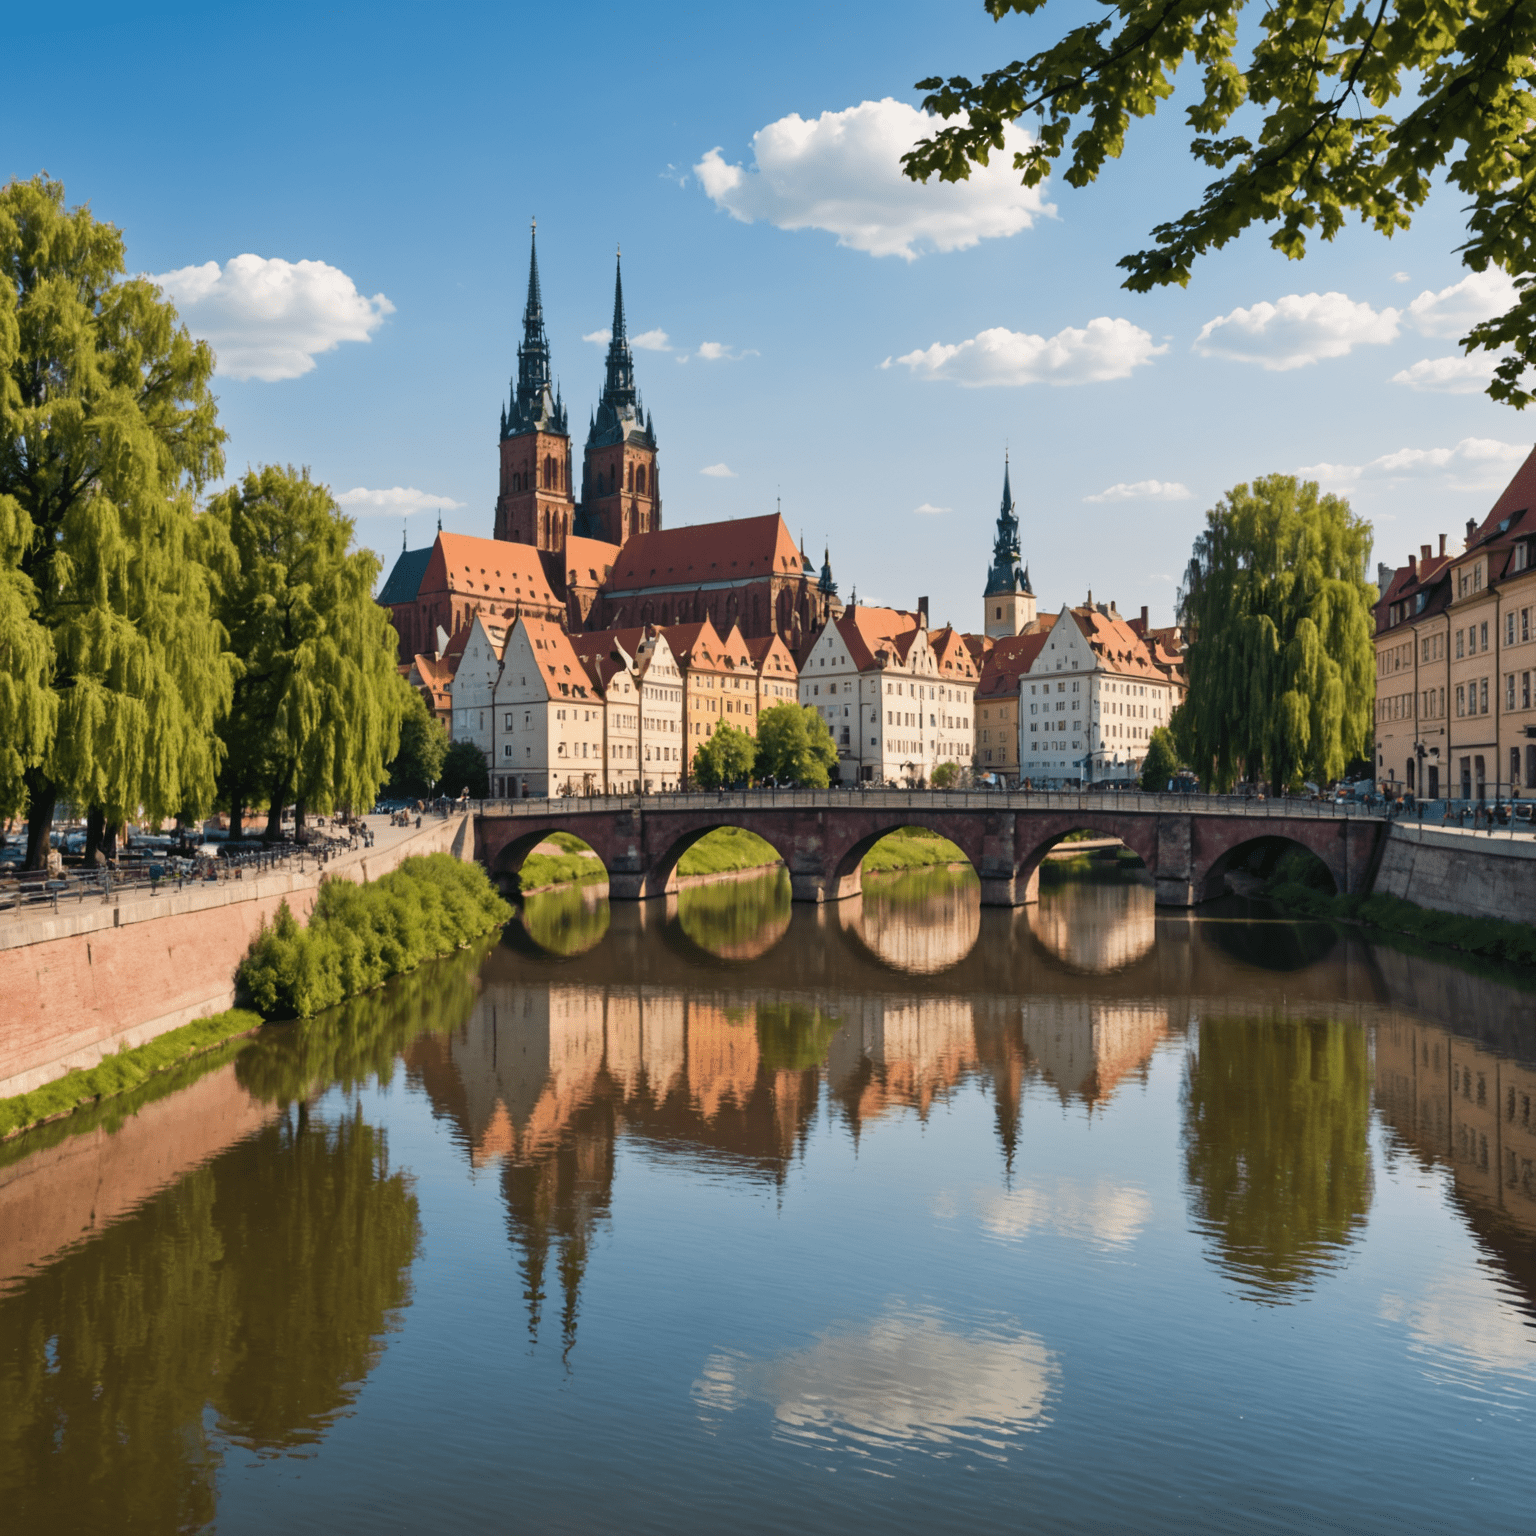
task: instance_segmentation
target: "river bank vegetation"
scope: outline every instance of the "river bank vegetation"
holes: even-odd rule
[[[261,1016],[248,1010],[237,1008],[181,1026],[139,1046],[107,1055],[96,1067],[75,1070],[26,1094],[0,1099],[0,1140],[88,1105],[129,1093],[160,1073],[164,1073],[239,1036],[247,1035],[261,1026]]]
[[[424,960],[453,952],[473,938],[502,926],[513,915],[482,869],[441,853],[408,858],[390,874],[362,886],[338,879],[323,884],[307,927],[301,929],[284,902],[272,927],[263,929],[238,974],[256,1007],[267,1017],[308,1017],[414,969]]]

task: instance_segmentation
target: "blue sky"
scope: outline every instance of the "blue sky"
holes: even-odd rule
[[[654,343],[637,354],[638,383],[656,422],[668,526],[782,509],[817,555],[827,539],[843,595],[906,606],[929,594],[935,618],[976,627],[1007,443],[1034,587],[1044,608],[1093,594],[1165,621],[1202,512],[1236,481],[1308,466],[1376,523],[1378,557],[1392,561],[1487,509],[1536,434],[1526,416],[1491,404],[1455,361],[1466,318],[1497,304],[1496,288],[1460,285],[1458,198],[1444,193],[1393,242],[1354,227],[1298,264],[1271,253],[1261,231],[1198,266],[1191,287],[1143,297],[1122,291],[1114,262],[1195,201],[1203,184],[1174,111],[1133,129],[1127,155],[1085,192],[1054,182],[1030,200],[1006,170],[963,192],[903,188],[888,170],[912,127],[918,77],[980,70],[1041,47],[1075,12],[992,24],[976,0],[881,5],[462,7],[35,8],[7,25],[19,57],[60,60],[70,85],[46,112],[32,93],[0,98],[4,175],[50,174],[126,233],[130,269],[164,276],[192,326],[216,338],[231,473],[271,460],[307,465],[347,501],[362,540],[392,560],[407,510],[412,546],[428,540],[441,504],[446,528],[488,536],[496,491],[498,411],[515,365],[531,215],[537,215],[549,337],[578,446],[599,387],[611,303],[614,246],[622,241],[630,330]]]

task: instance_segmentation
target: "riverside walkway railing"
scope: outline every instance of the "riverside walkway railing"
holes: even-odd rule
[[[767,788],[740,790],[700,791],[469,801],[466,807],[476,815],[549,820],[573,815],[623,811],[690,812],[707,807],[720,811],[805,810],[890,810],[932,815],[937,812],[1064,812],[1084,814],[1189,814],[1225,816],[1257,820],[1306,818],[1359,821],[1389,819],[1391,808],[1347,801],[1140,792],[887,789],[837,789],[819,790]]]

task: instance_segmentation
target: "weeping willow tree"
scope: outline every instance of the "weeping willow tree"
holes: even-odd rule
[[[1349,759],[1369,753],[1374,699],[1374,662],[1371,609],[1376,594],[1364,577],[1372,543],[1370,529],[1340,497],[1320,494],[1318,484],[1276,474],[1236,486],[1207,516],[1205,532],[1197,539],[1179,596],[1179,610],[1187,641],[1188,693],[1174,720],[1178,750],[1207,786],[1226,791],[1239,776],[1291,788],[1307,777],[1321,784],[1341,776]]]
[[[61,799],[91,809],[97,826],[143,811],[152,820],[204,810],[212,802],[219,747],[213,726],[228,701],[232,665],[210,607],[206,569],[207,531],[199,527],[192,495],[223,470],[221,431],[209,385],[215,361],[207,345],[193,341],[157,288],[146,279],[124,279],[123,237],[84,208],[66,209],[62,185],[41,177],[0,187],[0,753],[0,811],[28,813],[28,868],[41,867],[56,803]]]
[[[396,646],[387,611],[372,600],[380,563],[371,551],[350,549],[355,525],[338,508],[327,487],[311,481],[308,471],[266,465],[214,499],[208,511],[227,536],[230,556],[219,572],[218,610],[241,666],[223,733],[226,754],[219,789],[231,812],[231,836],[239,834],[247,806],[265,802],[269,807],[267,836],[278,836],[282,807],[292,801],[304,812],[371,806],[398,750],[404,696],[396,670]]]

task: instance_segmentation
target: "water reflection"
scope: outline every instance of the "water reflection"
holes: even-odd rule
[[[728,962],[758,959],[776,946],[790,928],[792,904],[789,872],[781,865],[769,873],[682,888],[676,899],[676,926],[687,941],[705,954]]]
[[[1194,1219],[1212,1246],[1217,1262],[1249,1298],[1270,1301],[1290,1300],[1321,1272],[1336,1265],[1363,1228],[1373,1192],[1369,1147],[1370,1073],[1367,1037],[1357,1025],[1336,1020],[1271,1018],[1203,1018],[1186,1062],[1184,1148]]]
[[[897,1307],[864,1328],[844,1327],[823,1332],[814,1345],[763,1361],[718,1352],[710,1357],[694,1387],[694,1399],[708,1415],[732,1412],[755,1400],[769,1405],[781,1434],[814,1442],[845,1438],[865,1449],[944,1448],[959,1443],[997,1457],[1013,1434],[1042,1427],[1060,1367],[1040,1339],[1007,1323],[963,1333],[935,1312]]]
[[[551,955],[574,956],[584,954],[598,945],[608,931],[611,917],[606,884],[561,888],[525,897],[519,902],[518,921],[510,930],[514,940],[523,939],[535,949]]]
[[[1062,882],[1049,892],[1050,897],[1029,908],[1030,929],[1043,947],[1077,973],[1100,975],[1127,968],[1150,952],[1156,940],[1155,892],[1150,884],[1141,882],[1113,884]]]
[[[880,961],[898,971],[915,975],[934,975],[961,963],[974,947],[980,932],[980,882],[973,870],[918,869],[895,875],[871,875],[864,878],[862,896],[838,904],[838,918]]]
[[[355,1114],[330,1123],[296,1111],[262,1127],[0,1301],[0,1487],[5,1488],[7,1525],[17,1530],[195,1530],[214,1518],[223,1440],[263,1455],[304,1453],[352,1403],[410,1297],[409,1276],[420,1233],[416,1199],[405,1176],[389,1169],[383,1136]]]

